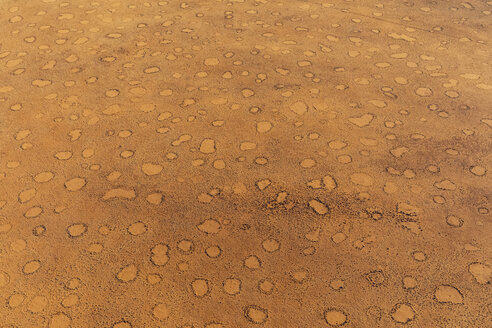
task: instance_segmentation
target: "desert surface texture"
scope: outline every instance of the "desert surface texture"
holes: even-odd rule
[[[184,0],[152,1],[138,0],[0,0],[0,328],[320,328],[339,327],[492,328],[492,46],[492,0],[426,0]]]

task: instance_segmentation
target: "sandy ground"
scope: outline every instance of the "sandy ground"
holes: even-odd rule
[[[0,327],[107,328],[174,327],[184,328],[269,327],[426,327],[439,328],[492,327],[492,233],[491,224],[492,96],[491,1],[329,1],[261,0],[119,1],[1,0],[0,13]]]

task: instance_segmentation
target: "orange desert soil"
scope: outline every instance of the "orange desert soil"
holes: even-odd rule
[[[302,328],[347,327],[492,328],[492,178],[492,14],[492,0],[409,1],[329,0],[197,0],[175,1],[115,0],[1,0],[0,5],[0,328],[232,328],[243,327]]]

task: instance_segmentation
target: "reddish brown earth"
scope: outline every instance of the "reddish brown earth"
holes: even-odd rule
[[[285,1],[263,0],[117,1],[3,0],[0,9],[0,327],[107,328],[174,327],[178,328],[293,327],[427,327],[438,328],[492,327],[491,149],[492,139],[491,1]]]

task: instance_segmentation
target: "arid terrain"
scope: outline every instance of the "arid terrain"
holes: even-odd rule
[[[492,1],[250,0],[131,1],[127,0],[0,0],[0,328],[239,328],[244,327],[299,328],[349,327],[492,328],[492,46]]]

